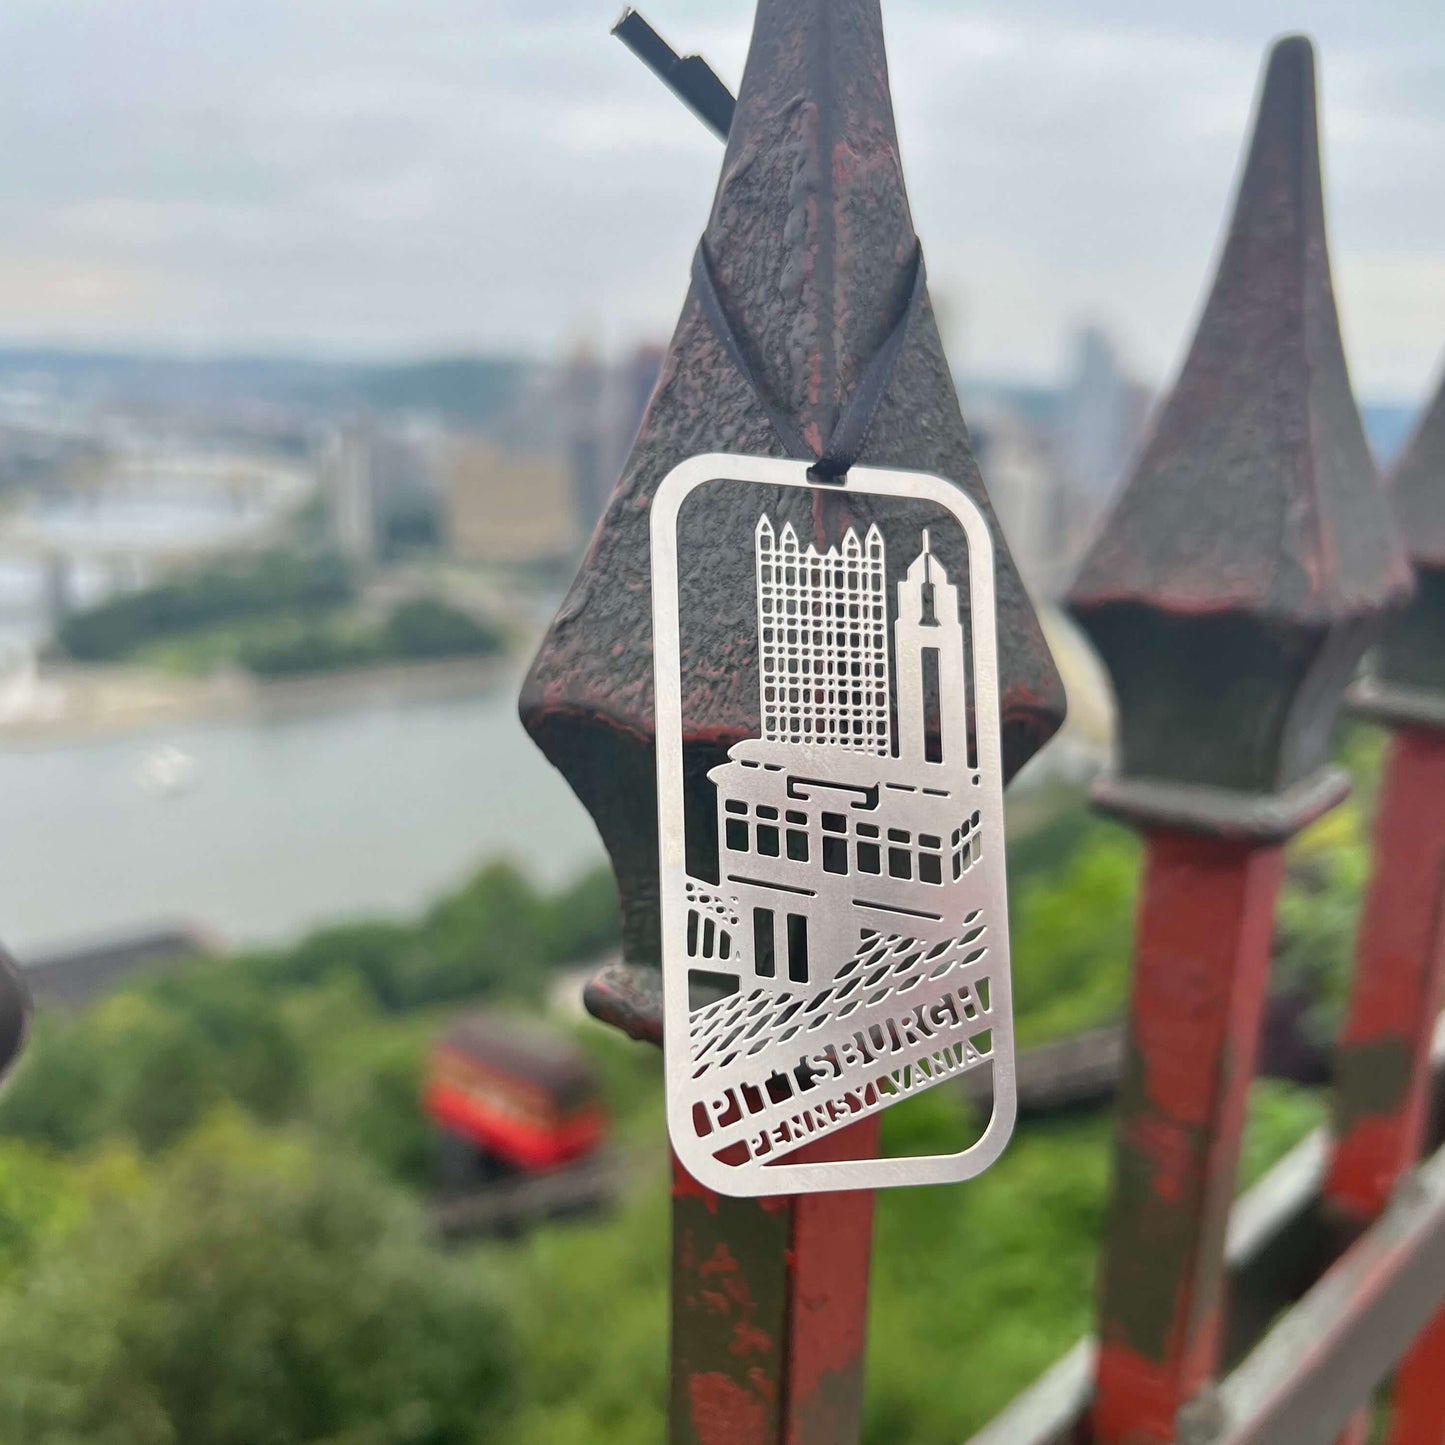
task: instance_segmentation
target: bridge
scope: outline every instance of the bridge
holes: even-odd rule
[[[138,588],[153,570],[189,566],[224,552],[265,549],[284,541],[291,517],[316,489],[316,475],[304,467],[269,458],[177,454],[127,458],[103,482],[58,504],[33,506],[0,515],[0,560],[38,564],[42,574],[42,613],[51,630],[74,608],[76,573],[83,568],[106,577],[105,593]]]

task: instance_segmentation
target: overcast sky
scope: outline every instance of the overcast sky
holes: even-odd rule
[[[610,348],[671,331],[722,150],[607,32],[619,0],[4,0],[0,15],[0,338],[165,348],[376,354],[436,349],[552,351],[585,331]],[[1074,326],[1100,320],[1144,379],[1167,375],[1188,335],[1228,200],[1263,50],[1271,35],[1304,23],[1320,44],[1327,190],[1339,300],[1358,390],[1372,398],[1418,399],[1445,350],[1445,20],[1438,0],[884,0],[894,90],[910,194],[956,366],[977,374],[1049,381],[1060,373]],[[750,0],[648,0],[639,7],[680,49],[700,49],[734,88],[743,67]]]

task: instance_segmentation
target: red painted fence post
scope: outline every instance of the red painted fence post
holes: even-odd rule
[[[1278,840],[1228,840],[1190,832],[1154,828],[1136,816],[1146,834],[1147,852],[1138,924],[1126,1083],[1120,1098],[1115,1182],[1101,1282],[1101,1330],[1093,1429],[1097,1442],[1172,1441],[1179,1408],[1211,1378],[1217,1365],[1223,1304],[1222,1235],[1233,1195],[1238,1149],[1263,1002],[1283,854]]]
[[[1445,869],[1445,735],[1397,718],[1397,728],[1389,746],[1375,824],[1373,870],[1361,922],[1349,1004],[1337,1052],[1333,1147],[1324,1195],[1333,1212],[1351,1226],[1365,1225],[1382,1213],[1399,1181],[1416,1162],[1423,1139],[1430,1080],[1429,1053],[1440,1002],[1445,955],[1441,911]],[[1383,685],[1372,679],[1367,694],[1375,701],[1384,695]]]
[[[781,1445],[844,1445],[858,1438],[861,1415],[866,1316],[873,1210],[873,1194],[858,1191],[756,1200],[727,1199],[704,1189],[674,1160],[672,1372],[670,1409],[674,1440],[706,1445],[777,1441]],[[878,1119],[873,1118],[798,1152],[801,1160],[863,1158],[877,1153]]]
[[[1430,1048],[1445,983],[1445,388],[1444,381],[1389,478],[1389,489],[1417,578],[1417,597],[1389,629],[1355,695],[1358,708],[1393,730],[1376,820],[1373,871],[1361,924],[1349,1008],[1340,1043],[1334,1145],[1326,1188],[1327,1200],[1346,1226],[1359,1227],[1377,1217],[1417,1159],[1423,1142],[1430,1088]],[[1445,1440],[1445,1319],[1440,1316],[1401,1364],[1394,1395],[1389,1445],[1441,1445]]]
[[[1090,1427],[1095,1445],[1143,1445],[1176,1439],[1180,1414],[1217,1371],[1224,1300],[1223,1245],[1265,991],[1284,840],[1343,796],[1346,781],[1328,765],[1328,743],[1340,695],[1387,607],[1406,592],[1409,574],[1364,441],[1340,342],[1324,235],[1311,46],[1296,36],[1273,48],[1219,271],[1182,372],[1070,595],[1070,606],[1103,655],[1118,699],[1119,771],[1096,788],[1096,803],[1142,830],[1147,843],[1124,1076],[1118,1107],[1114,1185],[1099,1284],[1099,1351]]]
[[[818,448],[908,301],[917,244],[901,177],[878,0],[762,0],[705,240],[721,301],[758,388],[745,377],[690,292],[634,449],[523,689],[524,724],[594,816],[617,873],[621,893],[624,961],[593,980],[586,997],[591,1012],[640,1039],[661,1041],[655,764],[649,579],[649,505],[661,480],[683,459],[710,451],[780,456],[783,448],[762,399]],[[671,1437],[675,1445],[849,1445],[859,1437],[872,1199],[855,1193],[755,1201],[718,1198],[677,1171],[674,1192]],[[991,516],[927,298],[908,334],[861,454],[862,463],[931,472],[955,480]],[[1056,730],[1064,714],[1062,685],[1005,545],[999,543],[996,570],[1004,763],[1011,774]],[[733,671],[710,675],[685,701],[684,771],[699,779],[739,740],[760,732],[756,695]],[[746,656],[756,642],[730,597],[718,596],[701,646],[708,655]],[[820,490],[814,505],[818,544],[837,541],[847,527],[846,498]],[[818,1145],[865,1155],[876,1148],[876,1127],[863,1125]]]

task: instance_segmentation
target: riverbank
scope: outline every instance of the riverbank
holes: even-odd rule
[[[510,858],[541,886],[559,886],[602,859],[594,828],[567,786],[526,737],[515,711],[519,668],[516,661],[489,676],[479,670],[440,666],[301,687],[290,683],[226,717],[156,724],[120,734],[113,726],[68,741],[30,739],[0,746],[0,792],[9,826],[0,832],[0,938],[21,959],[74,939],[140,931],[177,920],[192,922],[244,946],[266,946],[337,920],[414,916],[489,858]]]
[[[149,730],[161,726],[253,718],[265,720],[411,701],[443,701],[476,696],[492,691],[515,675],[518,663],[511,655],[416,661],[264,681],[238,669],[221,669],[204,678],[189,678],[161,670],[126,666],[60,667],[12,679],[0,691],[0,747],[42,745]]]

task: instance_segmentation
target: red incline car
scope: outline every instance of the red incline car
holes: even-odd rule
[[[552,1169],[594,1153],[606,1137],[609,1122],[594,1073],[572,1042],[510,1017],[478,1013],[456,1023],[432,1048],[424,1096],[426,1112],[446,1133],[474,1147],[485,1160],[527,1173]]]

